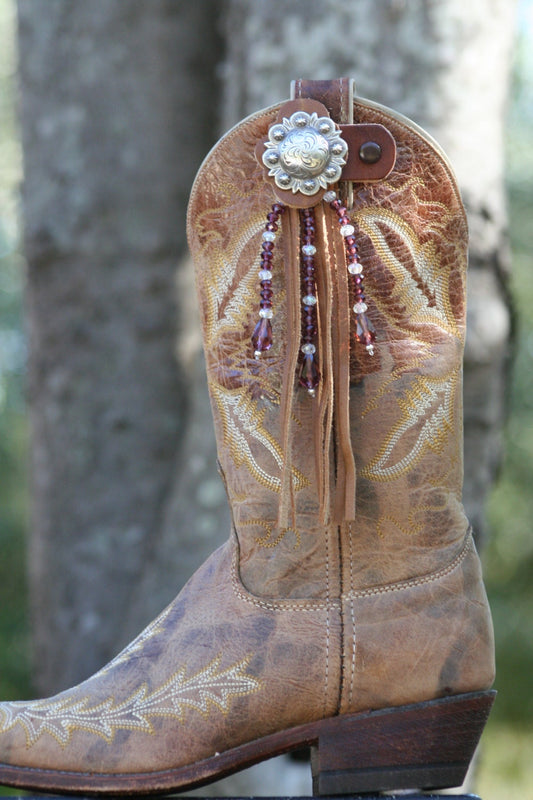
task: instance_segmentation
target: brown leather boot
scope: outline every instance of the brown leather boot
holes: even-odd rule
[[[492,629],[479,563],[462,505],[461,369],[465,324],[466,219],[453,174],[440,148],[410,121],[376,104],[352,98],[349,80],[295,84],[292,103],[257,112],[230,131],[205,159],[192,192],[189,214],[190,244],[196,265],[210,389],[221,465],[235,522],[229,541],[201,567],[174,602],[122,653],[90,680],[51,699],[0,705],[0,783],[40,790],[85,793],[140,793],[188,789],[292,749],[312,746],[316,794],[351,793],[411,787],[434,788],[461,784],[490,708],[494,670]]]

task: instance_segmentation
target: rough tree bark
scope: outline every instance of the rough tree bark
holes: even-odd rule
[[[24,213],[28,268],[27,311],[30,342],[29,388],[32,429],[33,514],[30,547],[31,598],[36,689],[44,694],[63,688],[98,669],[170,599],[211,547],[206,535],[217,528],[217,514],[226,515],[222,489],[213,488],[214,445],[209,426],[195,422],[207,413],[206,400],[196,402],[196,386],[203,372],[191,358],[177,366],[174,349],[177,326],[183,324],[183,306],[175,287],[176,268],[185,251],[185,210],[192,179],[216,132],[212,104],[214,67],[221,49],[210,13],[217,6],[168,0],[103,0],[96,4],[65,0],[20,0],[18,5],[22,134],[25,158]],[[144,584],[152,563],[166,564],[165,574]]]

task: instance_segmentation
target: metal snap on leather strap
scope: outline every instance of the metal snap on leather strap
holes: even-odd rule
[[[369,141],[361,145],[359,152],[359,158],[366,164],[373,164],[378,162],[382,156],[382,148],[377,142]]]

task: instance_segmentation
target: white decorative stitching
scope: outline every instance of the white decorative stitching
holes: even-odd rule
[[[342,596],[346,599],[353,598],[359,598],[399,591],[432,583],[450,574],[460,565],[472,548],[472,534],[470,530],[466,537],[465,544],[460,552],[447,567],[416,579],[411,579],[392,584],[351,592]]]
[[[132,730],[154,735],[155,730],[152,720],[158,717],[172,718],[184,723],[186,709],[197,711],[206,719],[209,715],[213,705],[226,716],[233,698],[259,691],[264,683],[245,671],[252,656],[247,656],[225,669],[220,668],[222,654],[218,654],[208,665],[187,678],[185,667],[180,668],[163,684],[150,692],[147,682],[140,684],[124,701],[116,701],[112,695],[102,700],[93,700],[90,696],[70,695],[32,702],[10,702],[0,705],[0,732],[6,732],[18,724],[25,730],[27,748],[31,747],[46,732],[64,748],[70,743],[74,731],[86,731],[103,739],[109,744],[113,741],[118,730]]]
[[[353,699],[353,694],[355,671],[356,645],[355,616],[353,597],[350,598],[350,612],[352,628],[352,658],[350,682],[349,701],[350,707]],[[352,532],[352,525],[350,521],[348,528],[349,538],[350,568],[350,592],[352,592],[354,584],[353,577],[353,555]]]
[[[323,715],[327,716],[328,689],[329,683],[329,659],[330,637],[330,610],[328,605],[326,620],[326,658],[325,681],[325,689],[324,698]],[[329,604],[330,597],[329,574],[329,527],[327,527],[325,532],[326,550],[326,598]]]

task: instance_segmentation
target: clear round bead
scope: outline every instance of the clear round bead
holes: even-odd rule
[[[349,224],[341,226],[340,231],[343,237],[347,237],[352,235],[355,233],[355,229],[353,225]]]
[[[314,344],[310,343],[305,343],[301,348],[301,352],[307,355],[309,354],[313,354],[316,352],[316,348]]]
[[[355,275],[361,274],[363,270],[363,268],[361,264],[357,262],[352,262],[347,265],[347,269],[350,274]]]
[[[329,203],[333,202],[336,198],[336,192],[332,190],[328,190],[324,195],[323,198],[325,202]]]
[[[270,319],[273,317],[273,313],[272,309],[268,308],[263,308],[259,310],[259,317],[262,318]]]
[[[260,270],[258,274],[261,281],[273,280],[272,279],[272,272],[269,270]]]
[[[317,303],[317,299],[315,296],[308,294],[310,295],[303,296],[302,301],[304,305],[313,306]]]
[[[274,242],[276,237],[276,236],[275,232],[271,231],[264,231],[262,235],[262,240],[265,241],[270,242]]]
[[[310,244],[306,244],[302,246],[302,253],[307,256],[311,256],[315,254],[316,254],[316,248],[314,245]]]
[[[368,308],[367,304],[361,301],[359,301],[353,306],[353,310],[356,314],[360,314],[366,312]]]

